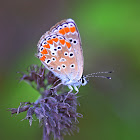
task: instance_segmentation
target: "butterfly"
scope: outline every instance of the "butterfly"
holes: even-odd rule
[[[73,91],[73,86],[77,94],[79,92],[78,88],[82,85],[83,86],[87,84],[87,82],[86,78],[89,77],[100,77],[98,76],[93,76],[93,74],[97,74],[102,72],[88,74],[90,75],[83,76],[83,72],[84,62],[83,53],[80,36],[78,29],[74,20],[70,19],[66,19],[59,22],[55,25],[41,37],[38,43],[37,48],[38,52],[37,57],[41,60],[42,64],[56,76],[61,79],[61,83],[59,84],[67,85],[70,90],[69,93]]]

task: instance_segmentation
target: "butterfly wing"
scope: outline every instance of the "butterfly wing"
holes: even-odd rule
[[[46,68],[53,72],[53,73],[61,79],[63,83],[68,83],[66,82],[72,81],[76,79],[78,80],[81,78],[83,71],[83,57],[81,45],[80,37],[76,26],[74,21],[69,19],[68,20],[64,20],[60,22],[51,28],[50,31],[46,32],[41,38],[38,44],[38,56],[39,58]],[[67,27],[67,29],[65,29],[66,27],[64,25],[68,26]],[[76,42],[76,43],[73,42],[77,41]],[[68,32],[69,29],[69,34]],[[72,38],[72,42],[71,40]]]
[[[67,20],[63,20],[58,23],[50,29],[50,31],[64,36],[64,37],[68,39],[72,46],[71,48],[73,48],[75,56],[76,56],[76,62],[75,62],[78,68],[78,71],[77,71],[75,79],[80,79],[83,73],[83,64],[84,66],[83,62],[84,62],[83,58],[83,54],[81,41],[79,32],[75,22],[73,21],[75,20],[69,19],[65,19]]]

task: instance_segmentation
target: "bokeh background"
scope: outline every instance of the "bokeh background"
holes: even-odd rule
[[[80,132],[73,135],[75,136],[66,136],[65,139],[70,140],[75,140],[79,139],[84,140],[140,140],[140,1],[109,1],[91,0],[93,1],[73,0],[26,0],[22,1],[16,0],[8,1],[0,1],[0,60],[0,139],[3,140],[26,140],[42,140],[42,130],[39,126],[38,121],[34,121],[31,128],[27,120],[21,121],[27,113],[22,113],[17,116],[11,117],[10,112],[6,111],[7,108],[18,107],[20,102],[29,101],[33,102],[38,98],[39,94],[31,87],[27,83],[18,81],[19,75],[15,72],[20,71],[25,71],[28,66],[32,64],[40,64],[40,61],[34,56],[36,52],[36,45],[42,34],[46,32],[53,25],[63,19],[71,18],[74,19],[77,24],[81,37],[85,63],[84,70],[84,74],[88,74],[93,72],[114,70],[114,74],[111,74],[112,80],[97,78],[91,78],[88,84],[84,87],[80,87],[80,98],[78,98],[81,105],[77,110],[84,115],[84,119],[79,119],[80,123],[79,124]]]

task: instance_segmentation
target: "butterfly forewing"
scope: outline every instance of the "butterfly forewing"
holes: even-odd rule
[[[65,20],[63,20],[58,23],[50,29],[50,31],[55,33],[63,35],[63,36],[69,40],[71,44],[74,51],[74,53],[76,56],[76,62],[75,62],[78,67],[78,69],[76,79],[80,79],[83,73],[83,55],[81,43],[80,35],[77,27],[75,22],[73,21],[75,20],[69,19]]]
[[[38,56],[42,63],[51,71],[57,76],[62,80],[64,84],[70,80],[80,79],[82,75],[83,71],[83,57],[80,38],[78,31],[78,30],[74,21],[70,19],[66,20],[64,20],[58,23],[49,30],[51,31],[46,32],[41,38],[38,44]]]

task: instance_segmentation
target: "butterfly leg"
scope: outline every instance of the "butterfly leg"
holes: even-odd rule
[[[71,93],[73,91],[73,87],[70,85],[68,85],[68,88],[71,90],[67,93]]]
[[[55,87],[55,85],[58,81],[62,81],[59,79],[58,79],[53,83],[53,87]],[[57,85],[56,84],[56,86],[57,86]]]
[[[79,90],[78,88],[80,87],[77,88],[75,85],[74,87],[75,91],[76,91],[75,95],[78,94]]]
[[[73,87],[70,85],[68,85],[68,87],[70,90],[65,97],[63,101],[64,103],[65,101],[69,95],[73,90]]]
[[[63,84],[61,83],[60,83],[54,87],[53,87],[49,90],[54,90],[55,89],[61,85]],[[56,94],[57,96],[57,93]]]

